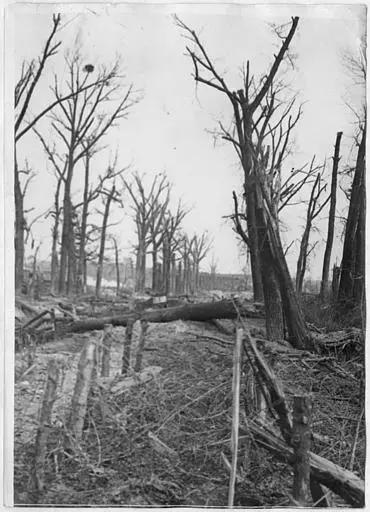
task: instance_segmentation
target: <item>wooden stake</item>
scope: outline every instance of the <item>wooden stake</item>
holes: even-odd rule
[[[123,349],[122,364],[122,369],[121,373],[122,375],[126,375],[130,365],[131,350],[133,331],[133,327],[135,322],[131,319],[130,319],[127,324],[126,328],[124,345]]]
[[[295,458],[294,469],[293,494],[293,499],[301,506],[308,506],[308,502],[310,493],[310,457],[309,453],[311,445],[311,422],[312,404],[309,396],[294,396],[293,403],[293,426],[291,442],[294,449]]]
[[[143,352],[145,344],[145,338],[148,327],[148,322],[144,320],[140,320],[140,335],[137,349],[135,365],[134,368],[135,372],[140,372],[142,363]]]
[[[84,421],[86,413],[88,396],[94,371],[96,367],[96,345],[94,340],[88,340],[83,348],[78,365],[78,372],[71,405],[71,413],[68,424],[68,429],[78,443],[81,440]]]
[[[110,367],[110,355],[111,347],[113,339],[112,337],[113,327],[111,324],[107,324],[104,326],[103,349],[102,361],[101,376],[104,377],[109,377]]]
[[[51,359],[48,364],[47,375],[47,379],[43,399],[40,416],[39,424],[36,437],[35,446],[35,453],[33,479],[34,489],[38,492],[43,490],[44,486],[44,480],[45,462],[47,450],[47,443],[51,425],[52,409],[57,396],[57,389],[60,372],[60,366],[55,359]]]
[[[232,458],[229,484],[228,503],[228,508],[233,508],[235,492],[235,486],[237,471],[238,444],[239,426],[240,393],[240,382],[241,360],[241,350],[244,333],[242,329],[237,329],[233,360],[233,374],[232,391],[233,395],[232,414],[232,421],[231,444]]]

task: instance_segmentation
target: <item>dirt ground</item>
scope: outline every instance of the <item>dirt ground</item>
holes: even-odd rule
[[[229,472],[225,459],[230,461],[232,358],[232,336],[229,345],[215,342],[201,336],[222,337],[215,327],[208,324],[178,321],[168,324],[149,324],[142,368],[154,367],[153,378],[148,382],[130,387],[125,393],[109,394],[103,386],[95,385],[90,395],[83,436],[79,449],[72,453],[64,452],[63,442],[80,353],[84,343],[88,338],[101,336],[100,332],[75,335],[37,346],[33,366],[27,372],[26,353],[16,353],[14,500],[16,504],[36,503],[41,504],[156,506],[227,506]],[[356,377],[360,364],[345,367],[343,373],[330,371],[324,365],[303,358],[275,361],[275,371],[282,382],[289,401],[296,392],[310,392],[314,403],[314,428],[318,436],[314,451],[347,468],[351,466],[363,479],[365,449],[363,408],[363,392]],[[241,432],[235,505],[244,507],[261,506],[289,506],[293,471],[256,445],[251,436]],[[48,362],[55,357],[63,367],[49,438],[44,490],[36,494],[30,489],[34,446]],[[114,331],[110,375],[119,382],[125,329],[117,327]],[[263,320],[249,320],[248,328],[263,329]],[[242,406],[247,414],[253,414],[254,404],[243,402]],[[134,327],[133,360],[138,337],[138,327]],[[244,387],[249,384],[244,372]],[[229,329],[233,325],[225,321]]]

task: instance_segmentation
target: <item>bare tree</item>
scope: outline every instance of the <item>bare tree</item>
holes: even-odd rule
[[[116,187],[115,179],[113,179],[113,183],[110,189],[102,188],[100,194],[104,197],[104,209],[101,230],[100,241],[100,245],[98,257],[97,271],[96,278],[96,284],[95,293],[97,297],[100,295],[104,261],[105,246],[106,242],[108,222],[110,212],[111,204],[115,202],[123,206],[121,198],[121,193]],[[114,178],[120,173],[114,172]],[[110,169],[114,169],[116,163]],[[121,173],[126,169],[121,169],[120,174]]]
[[[52,17],[53,24],[49,35],[37,62],[34,60],[28,63],[24,61],[22,65],[20,76],[16,83],[14,92],[15,112],[14,141],[15,141],[14,161],[14,187],[15,209],[15,282],[16,290],[18,290],[23,280],[24,248],[24,223],[25,225],[23,206],[24,199],[21,192],[21,180],[18,172],[17,157],[17,145],[21,139],[32,129],[34,129],[37,123],[58,105],[62,104],[66,101],[93,87],[97,83],[88,83],[81,85],[78,89],[70,90],[64,95],[60,95],[53,101],[48,104],[39,112],[30,114],[30,106],[40,79],[44,73],[46,65],[49,59],[57,53],[62,43],[54,40],[60,27],[61,19],[60,13]]]
[[[300,250],[297,264],[296,279],[296,290],[298,294],[301,294],[302,290],[309,248],[309,239],[312,228],[313,222],[324,208],[330,199],[330,195],[322,202],[319,201],[326,189],[326,183],[322,183],[322,176],[319,172],[312,188],[307,210],[306,218],[306,222],[300,246]]]
[[[207,255],[212,246],[212,242],[209,238],[209,234],[205,232],[200,235],[195,234],[191,241],[191,251],[193,271],[193,288],[194,292],[198,292],[200,285],[200,264],[204,259]]]
[[[64,184],[62,237],[59,280],[59,293],[72,292],[74,268],[74,251],[72,236],[72,217],[73,207],[71,199],[72,182],[75,168],[78,162],[94,149],[108,131],[118,120],[126,117],[129,110],[135,101],[132,97],[132,86],[128,87],[123,93],[119,75],[118,62],[109,70],[103,68],[97,72],[97,76],[95,80],[89,77],[95,72],[94,65],[83,65],[80,53],[76,50],[72,55],[65,58],[68,70],[68,76],[66,86],[73,94],[67,101],[61,101],[60,87],[56,76],[53,91],[60,110],[51,114],[51,124],[61,143],[65,146],[67,158],[67,170]],[[112,100],[116,102],[111,112],[107,112],[107,106],[112,104]]]
[[[321,301],[327,299],[329,291],[329,276],[330,262],[332,250],[334,235],[335,223],[336,201],[337,183],[338,169],[340,157],[340,147],[342,135],[342,132],[337,132],[334,151],[332,172],[329,215],[328,224],[327,238],[324,256],[322,276],[320,291]]]
[[[162,247],[162,290],[164,294],[173,293],[175,292],[176,284],[176,252],[180,243],[179,231],[181,227],[181,223],[188,212],[183,206],[180,199],[178,203],[177,208],[173,215],[170,210],[167,213],[164,220],[164,233]]]
[[[164,174],[157,174],[146,192],[143,182],[143,177],[135,173],[131,184],[124,180],[125,185],[131,197],[137,236],[136,257],[136,265],[135,290],[139,292],[143,292],[145,288],[146,259],[148,248],[152,242],[153,238],[150,231],[153,224],[160,227],[166,211],[169,198],[169,186],[167,178]]]
[[[250,71],[250,64],[248,60],[244,73],[243,88],[237,91],[230,90],[224,78],[217,72],[212,61],[196,33],[177,18],[178,24],[193,44],[195,48],[186,47],[193,63],[195,81],[222,92],[230,101],[233,113],[233,126],[230,131],[220,124],[223,137],[233,145],[239,157],[244,173],[244,190],[247,206],[246,217],[248,225],[248,237],[250,241],[251,262],[253,279],[258,275],[257,268],[262,262],[265,268],[272,268],[275,274],[275,280],[264,280],[264,295],[266,310],[266,317],[272,319],[280,303],[284,310],[289,338],[292,344],[298,348],[312,347],[312,339],[306,327],[301,308],[291,279],[279,233],[279,225],[276,213],[276,199],[270,184],[271,178],[278,179],[282,160],[279,155],[285,153],[290,133],[299,116],[299,111],[296,117],[291,115],[293,100],[285,107],[285,111],[279,115],[276,142],[280,141],[280,150],[275,152],[273,164],[266,164],[270,157],[266,137],[270,140],[274,127],[273,116],[286,102],[277,100],[283,84],[277,78],[277,74],[286,56],[298,25],[298,17],[293,17],[287,36],[279,36],[282,42],[269,70],[258,83]],[[265,252],[259,255],[262,241],[265,245]],[[276,280],[279,286],[280,298],[277,292]],[[283,129],[282,120],[288,126]],[[262,278],[267,275],[263,269]],[[272,292],[272,300],[268,299]]]

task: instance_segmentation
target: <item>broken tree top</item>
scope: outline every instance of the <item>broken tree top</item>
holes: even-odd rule
[[[181,306],[162,309],[145,310],[140,312],[134,311],[116,316],[73,321],[68,323],[64,322],[58,326],[59,333],[78,332],[83,332],[103,329],[105,324],[110,324],[114,326],[125,326],[130,322],[138,320],[143,320],[154,323],[165,323],[180,320],[203,321],[209,321],[215,319],[233,319],[239,316],[254,318],[259,318],[263,316],[263,306],[260,304],[256,304],[237,301],[233,299],[209,302],[194,304],[188,304]]]

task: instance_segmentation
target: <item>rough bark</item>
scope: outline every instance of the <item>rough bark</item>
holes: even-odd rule
[[[113,237],[115,259],[116,277],[116,294],[117,298],[119,296],[120,288],[120,275],[119,258],[119,254],[117,240],[114,238]]]
[[[250,253],[251,268],[253,288],[253,297],[255,302],[262,302],[264,297],[263,288],[260,258],[258,248],[258,237],[255,208],[255,192],[253,187],[246,186],[247,216],[248,237],[249,239],[250,245],[249,249]]]
[[[257,208],[255,218],[257,226],[258,242],[258,250],[260,259],[259,270],[262,276],[263,292],[266,317],[266,328],[267,338],[272,341],[276,341],[284,339],[284,326],[281,295],[279,283],[276,274],[273,256],[271,251],[270,242],[265,220],[264,213],[262,208]]]
[[[326,244],[323,263],[322,279],[321,281],[320,296],[323,301],[327,299],[329,294],[329,276],[330,262],[334,236],[335,221],[336,201],[337,179],[340,156],[339,157],[342,132],[338,132],[336,138],[333,160],[333,164],[331,186],[330,205],[328,223],[327,239]]]
[[[139,245],[137,251],[136,259],[135,276],[135,291],[140,293],[144,292],[145,288],[145,283],[146,261],[146,250],[144,241],[139,241]]]

